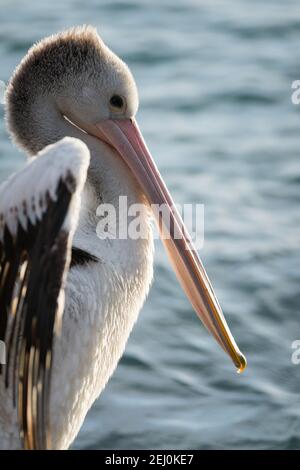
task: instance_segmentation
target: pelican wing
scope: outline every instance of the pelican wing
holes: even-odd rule
[[[64,286],[71,256],[71,242],[78,219],[80,195],[86,178],[89,156],[86,146],[81,142],[74,139],[66,138],[56,144],[48,147],[43,151],[21,171],[14,175],[0,187],[0,340],[4,342],[6,351],[6,363],[1,366],[0,373],[7,389],[11,388],[12,399],[18,411],[20,434],[25,449],[43,449],[51,447],[50,428],[48,412],[53,338],[59,332],[64,306]]]

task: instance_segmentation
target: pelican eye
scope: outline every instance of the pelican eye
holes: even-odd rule
[[[124,105],[124,101],[122,97],[118,95],[113,95],[110,99],[110,104],[113,108],[122,109]]]

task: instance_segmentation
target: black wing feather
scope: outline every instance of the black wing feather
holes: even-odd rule
[[[6,343],[7,356],[6,365],[0,366],[0,373],[4,379],[6,388],[13,387],[13,402],[18,404],[18,412],[21,438],[25,449],[51,449],[49,418],[49,396],[53,338],[58,319],[58,299],[64,284],[64,275],[69,261],[69,233],[63,227],[75,187],[75,183],[70,173],[67,178],[61,178],[57,187],[55,200],[47,197],[46,210],[39,221],[33,224],[28,220],[28,226],[25,231],[19,222],[16,236],[12,236],[6,225],[3,238],[0,242],[0,339]]]

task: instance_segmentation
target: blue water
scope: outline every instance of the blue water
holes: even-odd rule
[[[291,104],[291,83],[300,77],[300,5],[298,0],[239,0],[134,0],[104,1],[54,0],[47,2],[0,0],[0,79],[6,81],[30,45],[41,37],[75,24],[91,23],[97,27],[108,45],[127,61],[136,78],[140,92],[139,122],[163,175],[177,202],[205,203],[205,242],[201,255],[227,318],[241,348],[247,355],[249,367],[242,376],[237,375],[231,364],[200,324],[177,283],[161,246],[157,242],[154,284],[117,370],[105,391],[90,412],[74,445],[75,449],[92,448],[202,448],[254,448],[300,448],[300,367],[291,363],[291,343],[300,337],[300,210],[300,107]],[[0,109],[0,180],[23,164],[23,156],[11,143],[3,126],[3,109]]]

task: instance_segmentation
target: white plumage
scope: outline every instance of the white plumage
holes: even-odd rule
[[[39,206],[38,201],[44,201],[47,191],[54,200],[57,185],[60,178],[70,172],[76,179],[78,187],[63,227],[72,233],[76,230],[73,245],[83,249],[87,247],[98,255],[104,250],[107,254],[97,263],[75,267],[69,272],[65,289],[65,305],[61,333],[55,338],[50,407],[52,442],[53,448],[67,449],[77,434],[88,410],[106,384],[124,350],[127,339],[148,291],[153,273],[153,244],[150,225],[150,214],[145,211],[145,217],[149,218],[149,240],[134,241],[131,251],[126,240],[110,240],[110,245],[115,242],[115,246],[103,248],[103,242],[95,234],[95,227],[93,219],[97,202],[88,188],[83,189],[89,162],[89,152],[85,144],[75,138],[66,138],[61,141],[46,148],[22,170],[8,179],[0,188],[0,214],[2,213],[12,234],[16,234],[17,220],[26,228],[28,219],[34,224],[39,220],[44,208]],[[0,445],[2,449],[21,448],[17,416],[17,410],[13,408],[11,395],[0,382]],[[23,201],[27,201],[28,211],[28,218],[23,215]],[[108,258],[112,248],[116,256]],[[10,209],[15,207],[19,210],[11,212]],[[133,256],[137,249],[140,256]],[[80,213],[78,227],[76,221]]]

